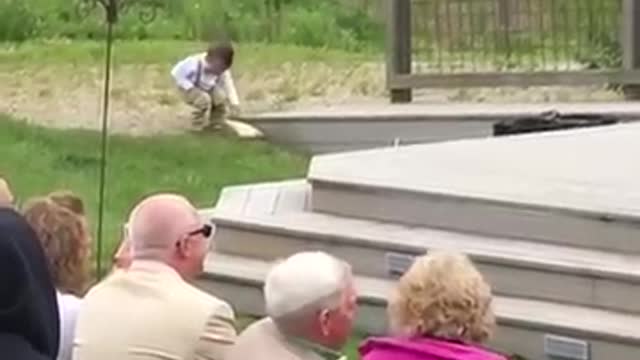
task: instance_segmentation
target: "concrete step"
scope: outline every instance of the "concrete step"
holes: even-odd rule
[[[312,210],[344,216],[419,225],[500,236],[530,239],[579,247],[640,254],[640,193],[636,179],[640,177],[640,163],[626,160],[625,154],[640,153],[640,123],[501,138],[466,140],[313,157],[308,177],[312,187]]]
[[[494,304],[499,326],[491,345],[505,353],[522,355],[529,360],[552,360],[554,351],[568,350],[586,356],[574,358],[600,360],[637,360],[640,347],[640,317],[613,312],[532,300],[504,297],[495,297]],[[216,254],[209,258],[205,267],[205,275],[197,281],[200,287],[229,301],[239,313],[258,315],[264,314],[261,290],[263,282],[271,263],[253,259]],[[358,318],[358,328],[375,334],[384,333],[386,328],[385,309],[386,299],[393,285],[393,281],[357,276],[356,283],[360,293],[361,305]]]
[[[377,278],[393,278],[405,271],[415,256],[432,249],[454,249],[469,254],[492,284],[496,293],[505,295],[561,302],[621,311],[640,313],[640,256],[620,254],[505,238],[501,238],[444,231],[421,227],[414,227],[338,217],[301,211],[288,211],[274,214],[233,212],[221,208],[207,213],[217,225],[215,240],[217,252],[270,261],[309,249],[320,249],[336,255],[351,263],[356,273]]]
[[[493,124],[501,120],[538,115],[543,112],[554,110],[564,113],[576,113],[610,115],[618,117],[623,120],[636,120],[640,118],[640,106],[636,103],[572,103],[511,104],[469,103],[443,104],[409,104],[395,105],[375,103],[368,103],[355,105],[325,106],[307,107],[303,109],[257,114],[243,114],[240,120],[261,130],[270,141],[314,154],[356,150],[391,146],[396,143],[404,144],[427,143],[459,139],[485,137],[491,136]]]

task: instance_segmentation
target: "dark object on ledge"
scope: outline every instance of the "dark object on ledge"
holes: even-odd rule
[[[539,116],[526,117],[501,121],[493,125],[493,136],[499,136],[520,134],[568,129],[618,124],[620,120],[614,116],[608,115],[582,114],[561,114],[556,111],[543,112]]]

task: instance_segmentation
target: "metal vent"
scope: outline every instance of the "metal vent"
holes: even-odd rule
[[[387,274],[392,277],[399,277],[403,275],[409,268],[413,263],[416,257],[415,255],[399,253],[386,253],[385,259]]]
[[[583,340],[548,334],[545,334],[544,343],[545,354],[552,359],[563,360],[590,360],[590,346],[588,342]]]

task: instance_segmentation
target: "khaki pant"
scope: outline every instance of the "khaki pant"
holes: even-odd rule
[[[184,100],[188,105],[194,108],[192,114],[192,124],[195,128],[200,129],[210,126],[217,127],[222,127],[224,124],[224,118],[226,114],[226,93],[222,90],[218,88],[214,88],[211,92],[207,92],[195,87],[188,90],[179,89]]]

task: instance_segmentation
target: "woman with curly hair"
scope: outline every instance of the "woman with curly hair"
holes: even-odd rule
[[[59,197],[52,196],[34,199],[27,203],[24,210],[24,216],[35,231],[43,248],[48,261],[48,265],[57,293],[60,318],[60,348],[58,359],[63,360],[71,359],[71,350],[77,314],[81,303],[81,298],[84,294],[89,284],[90,276],[90,261],[91,239],[85,219],[78,211],[81,207],[70,206],[70,204],[78,205],[78,198],[67,193],[61,202]],[[74,200],[69,203],[65,200]]]
[[[362,360],[506,360],[504,356],[493,353],[481,346],[491,335],[495,322],[491,304],[492,300],[491,288],[471,262],[465,255],[449,252],[435,252],[417,259],[409,270],[401,278],[394,293],[389,301],[388,316],[393,336],[389,337],[369,339],[360,347]]]

